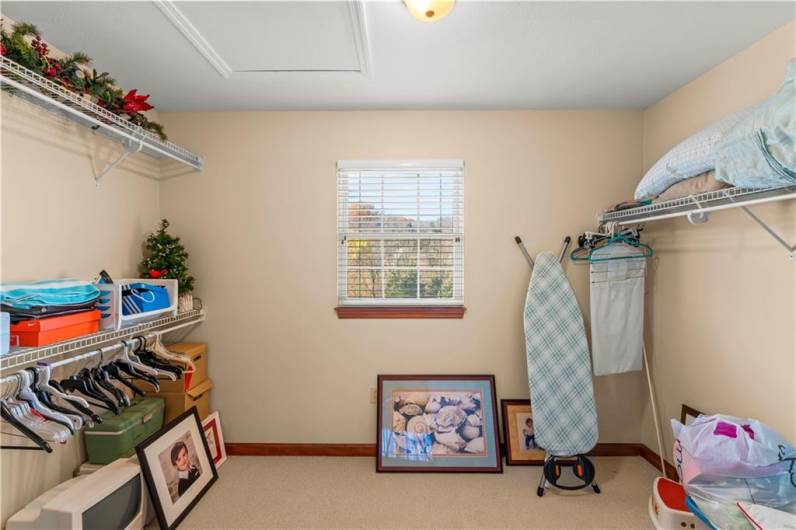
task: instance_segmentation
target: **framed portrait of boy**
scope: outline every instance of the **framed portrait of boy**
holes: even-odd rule
[[[183,413],[136,447],[139,461],[161,529],[172,530],[179,524],[217,479],[217,473],[196,408],[194,407]]]
[[[545,461],[545,451],[536,444],[534,425],[530,399],[503,399],[501,404],[507,465],[543,465]]]

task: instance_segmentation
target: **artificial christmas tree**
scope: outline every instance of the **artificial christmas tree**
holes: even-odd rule
[[[189,255],[179,238],[168,233],[169,221],[162,218],[160,228],[155,232],[150,234],[145,241],[145,255],[141,265],[142,278],[177,279],[179,284],[179,312],[193,309],[193,298],[191,293],[194,288],[194,277],[188,274],[187,260]]]

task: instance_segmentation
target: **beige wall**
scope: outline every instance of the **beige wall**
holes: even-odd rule
[[[709,413],[722,413],[761,419],[792,442],[796,442],[796,347],[795,340],[796,270],[786,251],[740,210],[715,213],[707,225],[692,226],[683,220],[650,223],[646,234],[657,251],[647,297],[647,333],[663,424],[666,456],[670,459],[672,439],[668,418],[679,418],[681,403]],[[796,25],[792,22],[688,84],[644,112],[644,164],[645,170],[677,142],[724,116],[774,95],[783,81],[787,61],[796,54]],[[751,208],[792,244],[796,242],[796,204],[789,202]],[[650,410],[646,410],[642,442],[653,448],[657,448]]]
[[[208,320],[195,334],[211,343],[210,374],[215,382],[213,406],[222,411],[226,439],[238,442],[374,442],[376,406],[369,404],[369,392],[379,373],[495,373],[499,398],[521,398],[528,395],[521,313],[530,270],[512,239],[519,233],[533,254],[544,249],[559,250],[562,238],[594,227],[597,209],[630,190],[641,168],[641,112],[635,111],[316,112],[164,113],[161,117],[170,133],[206,156],[203,173],[166,181],[161,188],[162,211],[191,250],[191,266],[197,279],[197,293],[208,307]],[[465,293],[467,312],[463,320],[338,320],[333,310],[336,304],[336,159],[464,158],[465,162]],[[638,442],[645,390],[640,373],[596,379],[601,441]],[[580,303],[587,304],[587,267],[566,265]]]
[[[103,268],[115,277],[127,277],[135,272],[141,256],[141,244],[146,234],[157,227],[160,207],[158,182],[149,178],[160,176],[160,165],[144,157],[131,159],[108,174],[99,186],[94,184],[92,160],[100,167],[116,156],[119,146],[104,139],[95,138],[88,130],[66,122],[3,92],[1,101],[2,111],[0,182],[0,282],[67,277],[91,279]],[[40,452],[3,450],[0,454],[0,465],[2,474],[0,520],[4,523],[8,517],[44,491],[70,477],[75,468],[83,461],[82,440],[76,438],[49,455]],[[2,444],[25,444],[24,439],[2,435]]]

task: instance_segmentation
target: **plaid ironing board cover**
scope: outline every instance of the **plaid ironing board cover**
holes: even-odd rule
[[[586,453],[594,447],[598,439],[597,418],[594,400],[590,359],[583,318],[572,289],[556,256],[550,252],[542,252],[537,256],[528,289],[524,313],[528,376],[536,442],[550,454],[556,456],[567,456]]]

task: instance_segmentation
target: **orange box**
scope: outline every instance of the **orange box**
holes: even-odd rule
[[[21,321],[10,326],[11,344],[27,347],[36,347],[63,341],[98,332],[101,314],[97,309],[83,312],[59,316]]]

